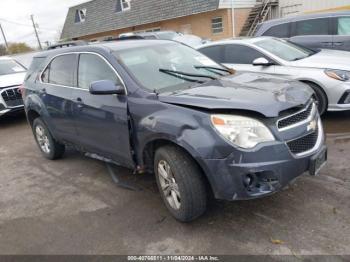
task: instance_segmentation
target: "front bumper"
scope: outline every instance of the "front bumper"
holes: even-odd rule
[[[22,99],[18,86],[14,86],[12,87],[4,88],[0,90],[0,116],[2,116],[6,114],[10,114],[19,112],[24,110],[23,100]]]
[[[350,83],[348,82],[344,82],[342,83],[337,85],[330,89],[327,95],[329,100],[328,111],[343,111],[350,110],[350,103],[344,103],[343,98],[349,94],[350,94]]]
[[[214,194],[217,199],[232,200],[243,200],[257,198],[269,195],[277,192],[289,184],[293,180],[306,172],[312,172],[313,167],[313,159],[321,153],[327,155],[327,150],[322,125],[318,120],[319,132],[319,136],[315,145],[312,149],[303,154],[293,154],[286,142],[278,142],[263,146],[255,151],[251,152],[238,151],[234,152],[224,159],[205,159],[205,168],[211,184]]]

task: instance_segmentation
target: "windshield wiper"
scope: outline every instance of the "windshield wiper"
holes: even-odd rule
[[[159,70],[160,72],[168,74],[173,76],[176,77],[183,79],[187,81],[196,82],[200,83],[204,83],[204,81],[192,79],[191,78],[183,77],[184,76],[202,78],[208,78],[214,80],[218,79],[217,78],[209,75],[198,74],[188,73],[185,72],[168,69],[164,69],[160,68]]]
[[[199,69],[206,69],[211,72],[216,73],[222,76],[224,75],[217,72],[216,72],[212,70],[216,70],[226,72],[230,74],[233,74],[233,71],[228,68],[221,68],[210,66],[194,66],[194,68]]]

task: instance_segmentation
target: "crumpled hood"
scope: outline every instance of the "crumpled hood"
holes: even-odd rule
[[[350,71],[350,52],[336,50],[332,50],[322,49],[321,51],[311,56],[297,61],[291,62],[292,66],[296,66],[313,68],[336,69],[342,70],[346,70]]]
[[[6,75],[0,75],[0,89],[7,87],[18,85],[20,85],[23,83],[26,73],[24,72],[20,72],[22,73],[18,73]]]
[[[288,80],[283,78],[275,77],[270,75],[253,73],[236,73],[235,75],[220,78],[192,88],[171,93],[164,93],[159,95],[159,100],[166,103],[191,106],[208,109],[228,109],[247,110],[257,112],[269,117],[277,117],[281,111],[303,105],[311,98],[313,91],[306,85],[300,82]]]

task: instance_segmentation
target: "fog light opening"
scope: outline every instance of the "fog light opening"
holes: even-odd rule
[[[255,178],[255,175],[251,174],[246,174],[248,175],[245,175],[243,179],[243,184],[244,182],[245,187],[249,188],[253,186]]]

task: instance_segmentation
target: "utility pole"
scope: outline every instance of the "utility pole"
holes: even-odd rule
[[[32,22],[35,33],[38,43],[40,50],[42,50],[42,47],[39,37],[36,26],[34,20],[33,15],[29,16],[31,17]]]
[[[8,48],[8,43],[6,38],[2,27],[0,23],[0,28],[5,44],[7,50]]]

